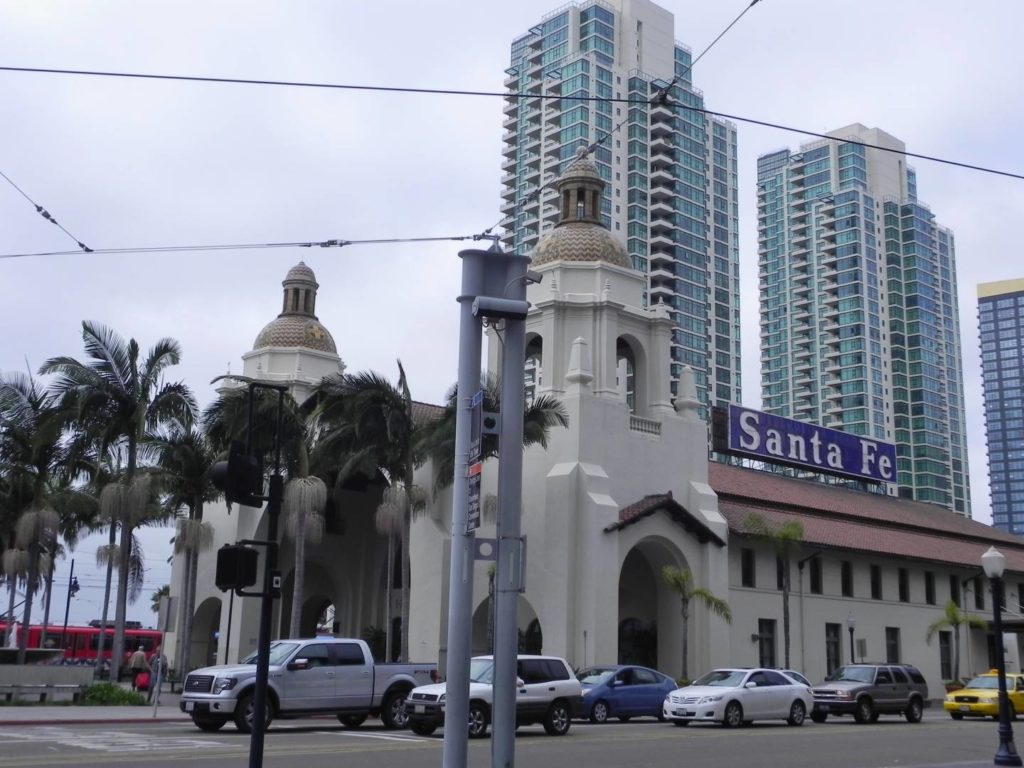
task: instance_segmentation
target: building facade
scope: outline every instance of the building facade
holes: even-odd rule
[[[1015,534],[1024,534],[1024,388],[1024,278],[987,283],[978,286],[978,306],[981,348],[981,360],[993,525],[997,528]]]
[[[971,514],[954,237],[918,198],[916,174],[906,163],[904,143],[881,130],[854,124],[829,133],[834,137],[759,156],[757,181],[762,403],[766,412],[895,443],[898,457],[898,483],[887,491],[943,506],[969,518]]]
[[[505,85],[510,94],[504,106],[502,221],[505,248],[528,254],[558,219],[559,207],[550,186],[582,148],[590,147],[598,172],[606,183],[600,202],[601,222],[625,243],[633,266],[646,277],[642,305],[666,304],[673,323],[670,351],[673,394],[683,365],[694,368],[701,405],[740,400],[739,266],[736,127],[697,110],[704,107],[703,94],[691,84],[691,50],[673,40],[674,15],[648,0],[594,0],[561,6],[513,41]],[[651,98],[674,80],[667,102],[650,105]]]

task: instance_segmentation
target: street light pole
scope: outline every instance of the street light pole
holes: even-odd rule
[[[993,625],[995,658],[997,670],[999,695],[999,745],[994,757],[994,764],[1000,766],[1020,766],[1024,765],[1014,746],[1006,685],[1003,641],[1001,617],[1002,609],[1003,587],[1002,577],[1005,566],[1005,557],[992,545],[981,558],[984,570],[991,582],[993,599]]]
[[[850,639],[850,660],[851,664],[855,663],[854,650],[854,634],[856,622],[851,612],[848,616],[846,622]]]

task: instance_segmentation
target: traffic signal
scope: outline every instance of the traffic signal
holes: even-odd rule
[[[230,449],[228,460],[215,463],[210,472],[211,480],[215,486],[224,493],[228,502],[256,508],[260,508],[263,503],[263,474],[261,461],[255,457],[246,454],[243,445],[238,442],[233,442]]]
[[[258,556],[256,550],[242,545],[225,544],[218,551],[215,578],[215,584],[221,591],[238,590],[255,585],[257,577],[257,564]]]

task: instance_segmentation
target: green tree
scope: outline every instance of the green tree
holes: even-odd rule
[[[202,431],[177,425],[154,441],[164,506],[167,514],[176,518],[174,545],[175,552],[182,553],[184,561],[181,601],[176,629],[178,638],[175,668],[183,675],[189,673],[191,666],[191,649],[199,553],[211,547],[213,539],[212,526],[203,520],[205,505],[220,496],[210,479],[210,470],[218,457]]]
[[[191,424],[195,411],[194,397],[184,383],[163,381],[167,369],[181,361],[180,345],[171,338],[160,339],[143,357],[136,339],[125,340],[114,331],[100,324],[82,322],[83,345],[90,360],[83,363],[72,357],[58,357],[45,362],[41,373],[56,375],[55,387],[75,409],[79,426],[84,432],[107,446],[123,441],[125,445],[126,463],[125,484],[131,489],[137,472],[140,447],[148,433],[169,422]],[[115,629],[111,660],[111,679],[118,679],[124,652],[124,628],[128,597],[132,531],[138,520],[135,509],[122,507],[123,517],[119,520],[118,581],[115,609]],[[132,501],[142,495],[135,493]]]
[[[717,597],[708,588],[695,586],[693,575],[689,569],[682,569],[669,565],[662,567],[662,579],[676,593],[680,600],[682,639],[682,659],[681,678],[688,678],[688,624],[690,616],[690,602],[696,600],[714,614],[731,623],[732,618],[730,607],[726,601]]]
[[[757,513],[749,513],[744,521],[743,527],[746,532],[769,544],[775,552],[781,564],[782,573],[783,628],[785,668],[790,668],[791,625],[789,602],[791,587],[791,565],[793,557],[799,553],[803,541],[804,531],[802,523],[797,520],[787,520],[777,524],[770,522],[763,516]]]
[[[162,598],[170,596],[170,584],[165,584],[158,589],[151,593],[151,609],[154,614],[159,614]]]
[[[953,643],[953,681],[960,681],[960,630],[962,626],[985,630],[989,627],[985,620],[972,616],[961,610],[955,601],[951,600],[946,604],[943,616],[931,623],[926,631],[926,641],[930,644],[935,635],[942,630],[951,630]]]

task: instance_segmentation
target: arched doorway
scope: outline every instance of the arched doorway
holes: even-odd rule
[[[678,598],[666,584],[662,576],[663,566],[688,567],[682,555],[673,543],[661,537],[650,537],[640,541],[627,553],[620,571],[618,593],[618,662],[639,664],[659,669],[668,674],[676,674],[682,667],[682,650]],[[693,648],[691,642],[690,654],[692,658]]]
[[[214,596],[203,601],[196,609],[193,620],[190,658],[193,665],[197,666],[208,666],[216,664],[220,637],[221,611],[222,601]]]
[[[520,653],[541,654],[543,647],[543,634],[541,624],[534,609],[528,600],[520,594],[518,601],[517,612],[518,634],[518,647]],[[486,596],[478,605],[473,614],[472,621],[472,636],[471,651],[473,655],[484,655],[493,653],[493,633],[491,626],[494,619],[493,604]]]

